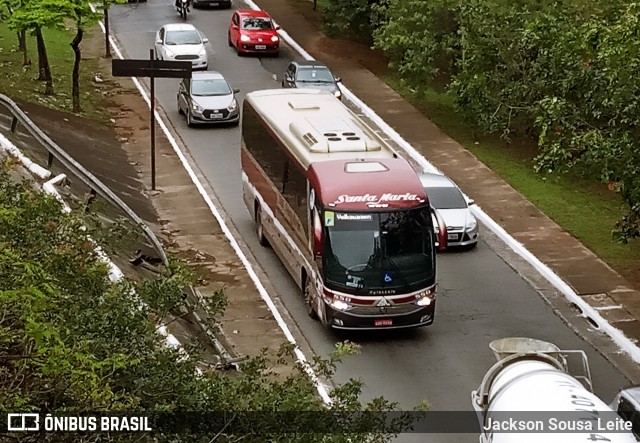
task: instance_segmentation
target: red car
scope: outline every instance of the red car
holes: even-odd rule
[[[276,57],[279,55],[280,39],[276,32],[281,28],[275,24],[269,14],[263,11],[248,10],[236,10],[233,15],[229,26],[228,35],[228,46],[235,47],[239,56],[245,53],[266,54]]]

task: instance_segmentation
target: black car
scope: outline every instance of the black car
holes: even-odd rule
[[[342,99],[342,94],[337,82],[341,82],[341,78],[334,76],[327,66],[323,63],[316,61],[291,61],[283,77],[282,88],[309,88],[325,90],[333,93],[337,98]]]

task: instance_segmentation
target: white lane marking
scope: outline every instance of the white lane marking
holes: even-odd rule
[[[182,164],[212,213],[215,217],[234,250],[242,262],[256,287],[288,341],[293,345],[296,358],[311,379],[325,404],[331,404],[332,400],[326,387],[320,381],[317,375],[299,346],[285,321],[275,305],[271,297],[255,272],[251,264],[232,234],[222,216],[202,185],[197,176],[161,117],[156,110],[155,118],[174,150],[180,159]],[[132,80],[149,107],[151,105],[149,97],[137,78],[132,76]],[[113,37],[109,36],[110,44],[120,59],[124,58]],[[101,20],[99,24],[103,32],[105,32],[104,24]],[[92,4],[92,9],[96,11]]]
[[[584,317],[589,317],[623,350],[637,363],[640,363],[640,348],[620,330],[612,326],[590,305],[585,301],[560,277],[556,274],[509,234],[500,226],[477,205],[473,205],[471,209],[475,216],[515,252],[530,264],[557,289],[564,294],[566,298],[581,309]],[[445,175],[433,165],[370,108],[342,84],[338,84],[344,96],[362,110],[365,115],[376,124],[388,135],[415,161],[426,171]],[[316,60],[308,53],[284,31],[281,28],[278,32],[281,37],[302,56],[308,60]],[[245,3],[255,10],[261,10],[252,0],[244,0]]]

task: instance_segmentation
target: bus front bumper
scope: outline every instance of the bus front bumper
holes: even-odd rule
[[[423,307],[416,306],[416,309],[410,312],[401,314],[390,314],[363,315],[337,310],[325,303],[324,305],[325,315],[325,321],[327,325],[335,329],[346,330],[371,330],[392,329],[411,328],[427,326],[433,324],[435,313],[435,299],[429,306]]]

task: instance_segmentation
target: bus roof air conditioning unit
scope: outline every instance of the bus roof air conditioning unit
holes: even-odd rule
[[[376,151],[381,149],[380,145],[372,140],[359,128],[340,118],[331,117],[329,118],[319,118],[310,123],[315,127],[316,131],[320,133],[327,142],[327,152],[357,152]]]
[[[289,129],[294,137],[304,144],[310,152],[327,152],[327,146],[323,146],[319,144],[318,138],[313,129],[310,125],[300,122],[293,122],[289,124]]]

